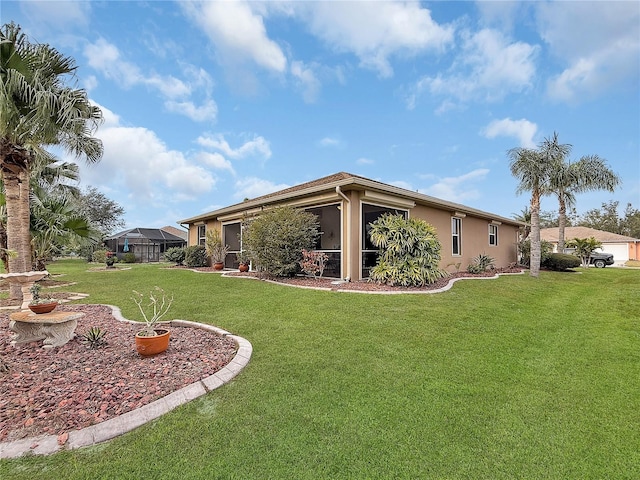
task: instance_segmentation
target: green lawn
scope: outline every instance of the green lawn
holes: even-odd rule
[[[29,479],[323,479],[432,478],[461,479],[640,479],[640,270],[579,269],[581,273],[542,273],[538,280],[525,275],[459,282],[449,292],[433,295],[368,295],[302,290],[255,281],[142,265],[120,272],[87,272],[87,264],[67,261],[50,265],[50,270],[78,283],[69,290],[90,293],[87,302],[117,304],[129,318],[136,318],[130,290],[146,291],[156,284],[175,295],[172,317],[214,324],[248,339],[255,349],[248,367],[231,383],[176,410],[158,420],[103,445],[44,457],[30,457],[0,462],[0,479]]]

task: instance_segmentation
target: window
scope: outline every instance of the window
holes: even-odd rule
[[[339,204],[332,204],[328,205],[306,208],[305,211],[316,215],[319,227],[320,234],[314,247],[314,250],[321,251],[329,257],[323,275],[327,277],[337,278],[341,278],[341,242],[342,238],[341,219],[341,212]]]
[[[489,245],[492,246],[497,246],[498,244],[498,226],[496,225],[490,224],[489,227]]]
[[[225,258],[225,268],[238,268],[237,255],[241,250],[241,222],[237,222],[223,225],[223,243],[229,247],[228,255]]]
[[[204,225],[198,225],[198,231],[197,229],[198,235],[198,245],[205,245],[206,237],[206,226]]]
[[[362,231],[362,278],[369,277],[369,270],[376,265],[379,251],[373,244],[370,239],[369,233],[371,229],[371,224],[384,214],[389,213],[395,215],[401,215],[406,219],[408,216],[408,211],[402,210],[363,203],[361,207]]]
[[[461,218],[452,217],[452,222],[451,226],[452,232],[452,255],[457,255],[455,256],[461,255],[461,222],[462,222]]]

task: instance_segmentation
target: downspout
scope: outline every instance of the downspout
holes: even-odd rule
[[[341,190],[340,186],[336,186],[335,191],[346,203],[343,203],[344,207],[348,207],[346,210],[346,246],[342,246],[342,250],[345,258],[343,263],[344,267],[343,277],[345,281],[350,281],[352,277],[351,270],[351,254],[350,250],[351,244],[351,215],[350,200]]]

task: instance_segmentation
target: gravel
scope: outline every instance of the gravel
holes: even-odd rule
[[[40,342],[10,346],[12,333],[9,329],[9,312],[0,314],[0,441],[11,441],[45,434],[59,435],[104,421],[142,406],[210,375],[221,369],[233,359],[238,346],[233,340],[210,331],[194,328],[172,326],[169,350],[152,357],[142,357],[136,352],[134,336],[140,327],[113,318],[110,307],[95,305],[59,305],[56,310],[79,311],[87,314],[79,322],[75,332],[80,335],[95,326],[107,332],[105,337],[107,345],[97,349],[89,349],[78,336],[64,346],[47,351],[43,350]]]

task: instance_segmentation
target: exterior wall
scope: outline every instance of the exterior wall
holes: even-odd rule
[[[422,206],[417,206],[410,211],[410,216],[422,219],[434,226],[442,247],[441,252],[442,259],[440,266],[450,272],[454,272],[458,269],[465,270],[475,257],[480,254],[485,254],[494,258],[496,267],[505,267],[517,261],[517,239],[518,231],[517,227],[503,224],[498,225],[498,246],[489,245],[489,220],[468,216],[461,217],[461,255],[452,255],[452,242],[451,219],[455,216],[453,212]],[[460,266],[456,267],[459,262]]]
[[[504,267],[517,261],[517,240],[518,230],[517,226],[502,224],[498,225],[498,246],[489,246],[489,220],[466,216],[462,217],[461,238],[461,255],[452,256],[451,218],[455,215],[452,211],[419,205],[415,206],[412,202],[399,197],[395,198],[389,195],[372,196],[371,192],[356,190],[341,191],[341,195],[335,192],[296,200],[290,204],[300,208],[323,205],[329,202],[338,202],[341,214],[341,278],[349,278],[356,281],[362,278],[362,236],[361,203],[368,203],[408,211],[409,216],[423,219],[434,226],[442,246],[440,267],[450,272],[466,269],[474,257],[480,254],[485,254],[494,258],[496,267]],[[198,245],[198,225],[190,223],[188,233],[188,245]],[[205,222],[207,232],[215,227],[222,232],[222,222],[212,219]],[[224,223],[239,221],[242,217],[242,212],[223,217]]]

